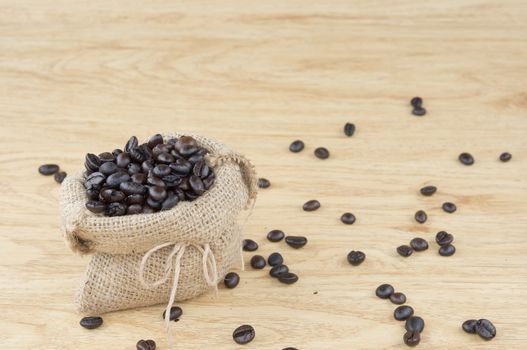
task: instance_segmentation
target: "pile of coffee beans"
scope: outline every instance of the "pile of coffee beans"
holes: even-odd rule
[[[182,201],[192,201],[202,195],[213,185],[215,178],[215,173],[207,164],[204,156],[208,153],[206,149],[198,145],[195,139],[189,136],[183,136],[165,141],[159,133],[150,138],[147,143],[139,144],[136,137],[132,136],[125,145],[124,150],[118,149],[111,152],[105,152],[98,155],[87,153],[85,161],[86,170],[84,184],[89,201],[86,204],[87,209],[97,214],[101,213],[107,216],[118,216],[130,214],[153,213],[162,210],[169,210]]]
[[[478,334],[482,338],[486,340],[492,340],[496,335],[496,329],[492,322],[486,319],[480,319],[478,320],[472,319],[466,321],[462,324],[462,328],[465,332],[473,334]]]
[[[426,113],[426,109],[422,107],[422,105],[423,101],[421,97],[415,97],[411,99],[410,103],[413,108],[412,113],[413,115],[418,116],[424,116]]]
[[[50,175],[54,175],[54,180],[59,184],[63,182],[67,175],[67,173],[63,171],[60,171],[60,167],[56,164],[45,164],[40,166],[38,170],[41,175],[50,176]]]

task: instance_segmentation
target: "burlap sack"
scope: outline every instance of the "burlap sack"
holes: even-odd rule
[[[98,314],[123,309],[139,307],[192,298],[201,294],[217,284],[232,267],[240,261],[241,237],[239,214],[256,196],[257,189],[255,170],[248,160],[220,143],[197,135],[186,134],[194,137],[200,146],[207,148],[210,152],[206,157],[208,164],[214,168],[216,179],[212,188],[193,202],[181,202],[170,210],[149,214],[130,215],[117,217],[103,217],[92,213],[85,208],[86,198],[82,175],[66,177],[60,189],[60,208],[61,226],[65,239],[73,251],[82,254],[93,254],[76,297],[76,306],[81,313]],[[181,136],[183,134],[164,134],[164,139]]]

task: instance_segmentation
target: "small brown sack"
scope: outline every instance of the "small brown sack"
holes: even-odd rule
[[[60,207],[61,227],[66,241],[74,252],[85,254],[93,254],[76,297],[76,307],[82,313],[97,314],[124,309],[177,301],[193,298],[205,292],[212,287],[217,288],[217,283],[241,258],[241,229],[238,221],[240,212],[257,196],[256,175],[254,168],[248,160],[217,141],[191,134],[202,147],[210,150],[206,157],[208,165],[214,168],[216,179],[210,190],[192,202],[182,201],[170,210],[149,214],[128,215],[117,217],[104,217],[92,213],[85,208],[86,198],[82,175],[67,177],[62,184],[60,192]],[[164,134],[165,141],[183,134]]]

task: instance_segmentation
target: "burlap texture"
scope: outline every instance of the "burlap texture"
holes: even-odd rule
[[[155,288],[144,287],[139,280],[139,267],[144,253],[157,245],[169,242],[188,244],[187,248],[182,258],[176,300],[185,300],[201,294],[210,288],[205,281],[203,267],[203,256],[192,244],[202,246],[208,244],[215,257],[220,280],[240,259],[241,231],[238,221],[240,213],[256,197],[257,187],[255,169],[248,160],[216,141],[196,135],[176,133],[163,135],[165,140],[183,135],[189,135],[195,138],[199,145],[208,149],[210,153],[206,156],[208,164],[214,168],[216,179],[210,190],[192,202],[184,201],[170,210],[149,214],[130,215],[117,217],[105,217],[91,213],[84,207],[87,200],[81,174],[67,177],[62,184],[60,192],[60,207],[61,227],[66,241],[73,251],[82,254],[94,253],[88,265],[84,279],[77,294],[76,303],[78,310],[83,313],[97,314],[123,309],[159,304],[168,300],[173,278],[169,278],[166,282]],[[165,261],[172,248],[166,247],[154,253],[148,260],[144,276],[145,280],[153,282],[161,278],[165,272]]]

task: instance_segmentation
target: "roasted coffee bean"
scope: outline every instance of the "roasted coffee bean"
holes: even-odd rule
[[[397,305],[404,304],[406,301],[406,296],[402,293],[398,292],[394,292],[389,298],[392,303]]]
[[[137,146],[138,148],[138,139],[134,136],[132,136],[127,142],[124,148],[124,151],[129,153],[130,151],[131,150],[136,148]]]
[[[212,185],[213,185],[215,180],[215,176],[210,176],[214,174],[212,174],[207,177],[208,178],[203,179],[203,183],[205,187],[206,190],[210,189]]]
[[[116,164],[112,162],[105,162],[99,167],[99,171],[102,173],[107,176],[112,174],[118,171],[118,168]]]
[[[296,274],[289,272],[283,272],[285,273],[281,273],[278,275],[278,279],[281,283],[288,284],[293,284],[297,282],[298,281],[298,277]]]
[[[117,159],[117,156],[122,153],[124,152],[120,149],[114,149],[111,153],[113,154],[116,159]]]
[[[442,256],[446,256],[446,257],[454,255],[456,250],[454,246],[451,244],[447,244],[449,245],[444,245],[439,248],[439,254]]]
[[[351,213],[348,212],[343,214],[342,215],[340,219],[344,224],[350,225],[354,223],[355,223],[356,219],[355,215]]]
[[[275,252],[271,254],[270,254],[267,260],[268,264],[271,266],[273,266],[282,265],[284,261],[282,256],[280,253],[276,252]]]
[[[429,246],[427,241],[422,238],[416,237],[410,241],[410,246],[411,246],[413,250],[420,252],[421,251],[427,250]]]
[[[48,176],[57,173],[59,170],[59,166],[55,164],[43,164],[45,165],[41,165],[38,170],[40,174]]]
[[[163,177],[162,176],[162,181],[165,183],[166,187],[175,187],[181,183],[182,179],[180,175],[172,174],[170,174]]]
[[[161,209],[162,205],[162,203],[154,200],[150,197],[149,196],[146,200],[146,204],[153,209],[156,210],[156,211]]]
[[[171,153],[173,146],[172,146],[168,144],[159,144],[152,148],[152,153],[154,158],[157,159],[158,156],[162,153]]]
[[[83,317],[80,321],[80,325],[85,328],[88,329],[94,329],[99,327],[103,324],[103,320],[101,317],[97,316],[91,316],[87,317]]]
[[[161,206],[161,210],[168,210],[176,206],[179,201],[179,199],[177,195],[173,193],[169,193],[166,198],[162,203]]]
[[[172,321],[174,321],[178,319],[182,316],[183,312],[183,311],[180,307],[176,306],[172,306],[170,310],[169,320]],[[165,319],[166,315],[166,308],[163,312],[162,317],[162,319]]]
[[[156,348],[156,342],[150,339],[148,340],[139,340],[136,345],[136,349],[139,350],[155,350]]]
[[[185,196],[186,200],[191,201],[192,201],[198,198],[200,196],[190,191],[186,191],[188,192],[185,192]]]
[[[450,213],[454,213],[457,209],[456,205],[453,203],[449,202],[445,202],[444,204],[443,202],[442,208],[445,212]]]
[[[184,177],[178,187],[182,190],[185,191],[189,191],[190,189],[189,179],[190,178],[186,177],[185,178]]]
[[[432,196],[437,191],[437,187],[435,186],[426,186],[420,189],[420,193],[425,196]]]
[[[199,149],[197,146],[191,145],[183,145],[178,149],[178,153],[185,157],[188,157],[196,153]]]
[[[240,278],[238,274],[234,272],[227,273],[224,279],[224,284],[227,288],[232,289],[236,287],[239,284]]]
[[[131,177],[132,182],[140,184],[145,184],[146,182],[147,177],[146,176],[144,173],[135,173],[137,174],[133,174]]]
[[[99,196],[99,190],[97,189],[87,189],[86,192],[86,194],[89,200],[98,200]]]
[[[389,284],[381,284],[383,285],[378,286],[375,293],[379,298],[386,299],[390,297],[394,292],[394,287]]]
[[[121,182],[119,186],[120,190],[126,194],[126,195],[137,194],[144,194],[147,192],[147,188],[143,185],[135,183],[135,182],[128,181],[126,182]]]
[[[161,178],[170,174],[171,170],[169,166],[165,164],[159,164],[153,168],[153,174],[158,177],[162,177]]]
[[[149,174],[151,170],[153,170],[155,162],[154,161],[150,159],[151,160],[146,160],[141,163],[141,171],[146,174]]]
[[[344,128],[344,132],[346,136],[350,137],[354,134],[355,130],[355,125],[353,123],[349,123],[349,122],[345,124]]]
[[[143,212],[141,213],[146,214],[154,213],[155,211],[154,209],[147,205],[143,206]]]
[[[314,211],[320,208],[321,205],[319,201],[317,200],[310,200],[305,203],[304,202],[303,209],[305,211]]]
[[[127,208],[126,214],[130,215],[142,213],[143,211],[143,206],[139,204],[131,204],[133,205],[129,205]]]
[[[351,265],[356,266],[360,265],[365,259],[366,256],[365,255],[362,251],[353,251],[353,250],[348,253],[347,258],[348,261]]]
[[[422,333],[424,329],[425,325],[424,321],[421,317],[417,316],[411,316],[413,317],[408,318],[405,323],[405,329],[408,331],[418,331],[416,332]]]
[[[166,187],[166,185],[163,180],[155,176],[149,176],[146,181],[147,183],[147,185],[154,186],[162,187]]]
[[[426,109],[422,107],[417,107],[412,110],[412,114],[416,116],[424,116],[426,113]]]
[[[445,231],[439,231],[436,235],[435,239],[437,244],[441,246],[448,245],[452,243],[454,239],[453,235],[452,235]]]
[[[169,166],[175,174],[184,175],[185,175],[189,174],[192,169],[192,164],[188,161],[184,159],[179,159],[169,165]]]
[[[253,327],[249,325],[242,325],[234,330],[233,335],[233,340],[238,344],[243,345],[248,343],[252,341],[255,337],[255,331]]]
[[[250,261],[251,266],[255,269],[263,269],[266,265],[266,261],[264,257],[260,255],[256,255],[252,257]]]
[[[150,187],[148,191],[150,198],[152,198],[154,201],[159,202],[163,201],[167,196],[167,193],[165,188],[158,186],[152,186],[154,187]]]
[[[127,170],[129,175],[134,175],[132,174],[138,173],[142,170],[140,165],[136,163],[131,163],[127,166]]]
[[[117,155],[116,160],[116,165],[120,168],[126,168],[131,162],[131,158],[129,154],[127,153],[121,153]]]
[[[143,204],[144,200],[144,195],[140,194],[133,194],[128,196],[127,195],[126,202],[128,205],[137,204]]]
[[[195,194],[200,195],[204,193],[205,191],[205,187],[202,180],[198,176],[192,175],[189,179],[189,184],[191,188]]]
[[[422,102],[422,98],[418,97],[413,97],[415,98],[412,98],[410,102],[411,106],[415,107],[413,108],[420,107],[421,107],[423,100]]]
[[[163,136],[160,134],[156,134],[151,137],[150,138],[147,144],[149,148],[153,149],[156,146],[160,144],[163,144]]]
[[[168,164],[167,165],[175,162],[175,158],[169,153],[163,152],[157,156],[157,161],[164,164]]]
[[[479,320],[471,319],[469,320],[465,320],[467,321],[463,322],[462,327],[463,330],[468,333],[475,334],[476,332],[476,325],[478,321]]]
[[[173,189],[175,196],[176,194],[180,201],[182,201],[186,199],[185,194],[183,190],[179,188],[175,188],[174,191]]]
[[[257,184],[259,188],[263,188],[264,189],[270,187],[271,184],[269,180],[264,178],[259,178]]]
[[[204,156],[200,154],[198,154],[199,151],[190,157],[188,159],[189,162],[194,165],[198,162],[200,161],[204,161]],[[175,158],[177,158],[176,155]]]
[[[258,249],[258,244],[254,241],[250,239],[244,239],[242,243],[244,252],[245,251],[254,251]]]
[[[505,152],[501,154],[499,158],[501,162],[507,162],[511,160],[512,156],[510,153],[506,152]]]
[[[209,174],[210,169],[204,160],[200,160],[194,164],[193,170],[193,174],[198,177],[203,178],[207,177]]]
[[[463,164],[469,166],[475,163],[473,162],[475,161],[472,155],[468,153],[464,152],[465,153],[461,153],[458,157],[459,161]]]
[[[290,144],[289,149],[292,152],[297,153],[303,150],[304,148],[304,142],[300,140],[295,140]]]
[[[112,153],[108,152],[104,152],[98,155],[98,156],[100,160],[102,163],[107,162],[113,162],[115,161],[115,157]]]
[[[283,349],[281,350],[299,350],[297,349],[292,347],[288,347]]]
[[[280,230],[273,230],[267,233],[267,239],[272,242],[278,242],[282,240],[285,236],[284,232]]]
[[[410,246],[406,245],[402,245],[398,247],[397,248],[397,253],[402,256],[404,257],[408,257],[409,256],[413,253],[413,249]]]
[[[147,343],[150,347],[150,349],[148,350],[156,350],[156,344],[154,340],[149,339],[145,341],[147,342]]]
[[[397,320],[402,321],[407,319],[413,316],[414,311],[413,308],[407,305],[402,305],[397,307],[394,311],[394,318]]]
[[[111,203],[106,206],[105,213],[106,216],[121,216],[126,214],[127,208],[125,204],[114,202],[116,203]]]
[[[480,319],[476,322],[475,329],[477,334],[482,338],[486,340],[490,340],[494,338],[496,335],[496,329],[492,322],[486,319]]]
[[[60,171],[54,174],[54,180],[58,183],[62,183],[66,177],[67,175],[67,173],[63,171]]]
[[[417,331],[409,331],[404,334],[403,339],[404,343],[409,346],[416,346],[419,344],[420,340],[420,333]]]
[[[110,175],[106,180],[106,186],[113,188],[117,188],[123,183],[130,181],[130,175],[126,173],[122,172],[117,172],[115,173]]]
[[[113,189],[103,189],[105,190],[101,190],[100,195],[99,193],[100,200],[106,203],[120,202],[124,200],[127,196],[121,191],[120,191]]]
[[[323,147],[319,147],[315,149],[314,153],[317,158],[321,159],[325,159],[329,158],[330,155],[329,150]]]
[[[416,212],[414,217],[417,222],[422,224],[426,222],[427,218],[427,215],[425,211],[421,210],[420,210]]]
[[[296,249],[298,249],[306,245],[307,243],[307,238],[303,236],[288,236],[285,238],[285,242],[290,246]]]
[[[85,158],[85,166],[87,170],[90,170],[94,172],[98,171],[98,168],[101,163],[100,159],[94,154],[88,153]]]
[[[272,268],[271,269],[269,273],[271,277],[273,277],[277,278],[280,274],[289,272],[289,270],[288,266],[281,264],[282,265],[277,265]]]
[[[98,189],[101,187],[105,180],[107,185],[110,186],[112,182],[111,182],[107,179],[105,179],[105,177],[102,173],[96,172],[94,172],[85,179],[84,185],[86,189]],[[111,177],[114,175],[110,176]]]

